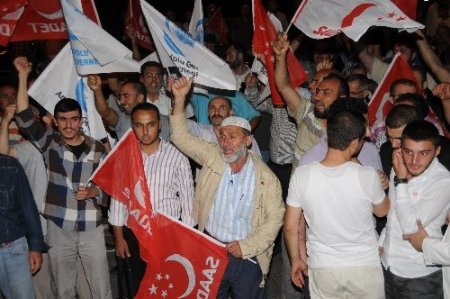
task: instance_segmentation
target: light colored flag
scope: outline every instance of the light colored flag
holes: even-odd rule
[[[84,75],[101,73],[124,72],[139,72],[139,63],[132,59],[132,52],[113,37],[84,15],[81,11],[71,4],[69,0],[61,0],[61,3],[68,30],[71,47],[77,72],[80,75]]]
[[[404,29],[411,31],[424,27],[423,25],[411,19],[404,13],[393,3],[387,0],[372,0],[368,1],[354,0],[303,0],[298,9],[291,22],[304,33],[308,36],[315,39],[321,39],[330,37],[342,32],[354,41],[358,41],[361,36],[372,26],[381,26],[393,28]]]
[[[71,50],[70,44],[67,44],[58,54],[46,68],[29,89],[28,94],[42,105],[48,111],[53,114],[56,103],[61,99],[66,97],[74,99],[78,101],[82,109],[83,119],[83,131],[88,135],[98,140],[105,138],[107,135],[100,116],[95,108],[94,95],[87,85],[87,78],[78,76],[76,70]]]
[[[144,0],[141,0],[141,7],[148,24],[160,58],[161,62],[165,67],[169,67],[168,62],[171,61],[175,64],[182,75],[189,77],[195,77],[195,83],[209,87],[230,90],[236,90],[236,82],[233,74],[227,63],[225,62],[200,43],[194,40],[181,29],[170,21]]]
[[[202,2],[202,0],[195,0],[192,14],[191,19],[189,26],[189,32],[192,37],[192,38],[201,43],[204,44],[204,30],[203,26],[204,20]]]

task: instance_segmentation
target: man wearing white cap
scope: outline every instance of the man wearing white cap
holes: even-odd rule
[[[229,261],[216,298],[227,298],[230,292],[237,298],[266,298],[264,284],[269,268],[275,239],[282,224],[284,209],[279,181],[266,165],[247,148],[252,142],[251,128],[249,122],[240,117],[231,116],[224,119],[219,130],[218,145],[206,142],[196,137],[189,132],[184,112],[184,103],[193,81],[184,77],[170,84],[175,101],[170,119],[171,140],[179,150],[203,166],[197,181],[192,217],[197,221],[199,230],[226,244],[229,255]]]

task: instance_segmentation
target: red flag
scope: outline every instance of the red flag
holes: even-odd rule
[[[28,4],[23,7],[19,7],[0,18],[0,45],[6,46],[9,41],[24,41],[37,40],[64,39],[68,38],[66,26],[62,12],[61,4],[59,0],[28,0]],[[93,0],[81,0],[82,10],[90,19],[100,25],[100,21]]]
[[[416,20],[417,4],[417,0],[392,0],[393,3],[410,18],[414,20]]]
[[[15,28],[18,21],[22,15],[24,10],[24,6],[28,3],[25,1],[14,3],[11,1],[7,1],[9,2],[2,3],[0,7],[1,11],[0,18],[0,46],[6,46],[11,38]]]
[[[166,215],[158,213],[156,219],[157,242],[152,244],[149,263],[143,280],[136,298],[216,298],[220,283],[228,262],[227,253],[224,245]]]
[[[141,257],[149,263],[136,298],[211,298],[215,297],[227,264],[227,251],[224,245],[187,226],[179,221],[158,213],[153,213],[141,154],[135,134],[130,129],[119,142],[93,174],[91,179],[101,188],[116,199],[127,205],[129,212],[128,226],[132,229],[139,242]]]
[[[272,47],[272,43],[277,37],[278,32],[276,32],[275,28],[266,11],[262,5],[260,0],[253,0],[253,25],[254,29],[253,42],[253,49],[255,53],[264,55],[265,61],[265,66],[267,71],[273,104],[285,104],[279,93],[275,85],[274,74],[274,55]],[[292,86],[296,87],[304,83],[307,79],[307,75],[301,64],[296,58],[290,49],[287,54],[287,64]]]
[[[397,53],[377,88],[369,104],[369,124],[372,125],[378,119],[384,119],[392,107],[391,101],[390,103],[389,98],[389,92],[391,84],[395,81],[399,79],[408,79],[414,81],[417,87],[417,90],[421,90],[416,78],[412,70],[408,64],[401,56],[399,53]]]
[[[228,30],[225,20],[223,16],[221,8],[220,7],[214,12],[213,16],[210,17],[205,26],[205,33],[209,32],[207,31],[212,31],[216,34],[218,38],[218,42],[224,44],[228,44],[229,39]]]
[[[154,50],[154,46],[144,17],[142,11],[141,6],[139,0],[129,0],[128,10],[127,10],[125,22],[125,27],[131,27],[136,34],[136,39],[138,44],[142,47],[150,50]]]

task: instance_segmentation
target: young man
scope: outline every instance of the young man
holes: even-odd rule
[[[161,139],[159,135],[161,124],[158,108],[151,103],[142,103],[135,106],[131,113],[131,118],[133,130],[139,142],[144,162],[144,168],[151,197],[151,203],[155,211],[160,211],[182,221],[191,227],[196,224],[191,215],[193,205],[194,191],[192,174],[188,159],[171,144]],[[140,259],[137,240],[131,230],[126,227],[128,216],[128,211],[125,205],[112,198],[110,207],[109,222],[113,225],[114,231],[116,254],[120,259],[128,258],[131,271],[132,285],[131,290],[134,296],[145,273],[146,263]]]
[[[327,135],[328,149],[325,157],[321,162],[317,162],[297,168],[291,180],[287,202],[287,207],[284,224],[284,233],[288,250],[292,265],[291,276],[295,285],[302,287],[303,277],[307,270],[307,266],[300,256],[299,249],[299,222],[302,211],[309,227],[307,231],[307,239],[309,286],[312,298],[331,298],[336,296],[356,298],[383,298],[383,277],[378,255],[377,240],[372,214],[383,216],[389,211],[389,202],[382,188],[377,171],[371,167],[362,166],[351,161],[360,151],[366,130],[366,120],[362,114],[349,111],[341,111],[328,118],[327,125]]]
[[[22,57],[14,62],[19,74],[19,82],[16,120],[19,126],[26,136],[43,154],[48,170],[48,183],[44,214],[48,221],[47,240],[50,247],[49,255],[52,272],[56,282],[58,297],[63,298],[75,298],[76,268],[77,257],[80,256],[93,298],[112,298],[103,227],[101,223],[101,216],[100,205],[106,204],[106,197],[100,189],[93,185],[86,185],[87,181],[105,155],[105,149],[101,143],[90,138],[80,131],[82,119],[81,108],[77,101],[67,98],[60,100],[55,106],[54,112],[56,131],[45,127],[35,119],[31,110],[27,94],[26,81],[31,68],[26,58]]]
[[[422,253],[416,251],[408,241],[404,240],[403,235],[415,232],[417,228],[417,219],[421,222],[431,237],[442,238],[441,226],[445,223],[446,216],[450,208],[450,194],[447,189],[450,184],[450,173],[436,158],[440,151],[439,142],[439,133],[433,124],[423,120],[410,122],[404,129],[401,136],[401,147],[394,150],[393,159],[393,167],[394,171],[391,175],[389,195],[395,208],[389,211],[386,227],[386,237],[383,244],[382,262],[384,266],[386,298],[416,298],[427,295],[431,298],[442,298],[443,294],[442,285],[442,273],[441,268],[426,265]]]
[[[188,80],[183,77],[173,83],[171,87],[175,104],[170,120],[172,142],[184,153],[202,166],[197,184],[194,205],[193,216],[198,223],[199,230],[226,244],[229,255],[229,261],[216,298],[227,299],[230,292],[237,298],[266,298],[264,285],[271,259],[274,241],[281,226],[284,209],[281,197],[280,183],[276,177],[263,162],[246,148],[252,143],[251,126],[244,118],[232,116],[224,119],[219,130],[219,145],[206,142],[189,133],[184,111],[184,104],[192,84],[192,79]]]

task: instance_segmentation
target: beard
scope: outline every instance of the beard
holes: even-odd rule
[[[234,163],[235,162],[241,158],[247,155],[247,148],[245,144],[242,144],[241,146],[233,155],[227,156],[224,155],[223,150],[222,151],[221,156],[224,162],[228,164]]]
[[[314,110],[314,116],[319,119],[326,119],[328,116],[329,112],[329,108],[325,108],[322,112],[315,109]]]

